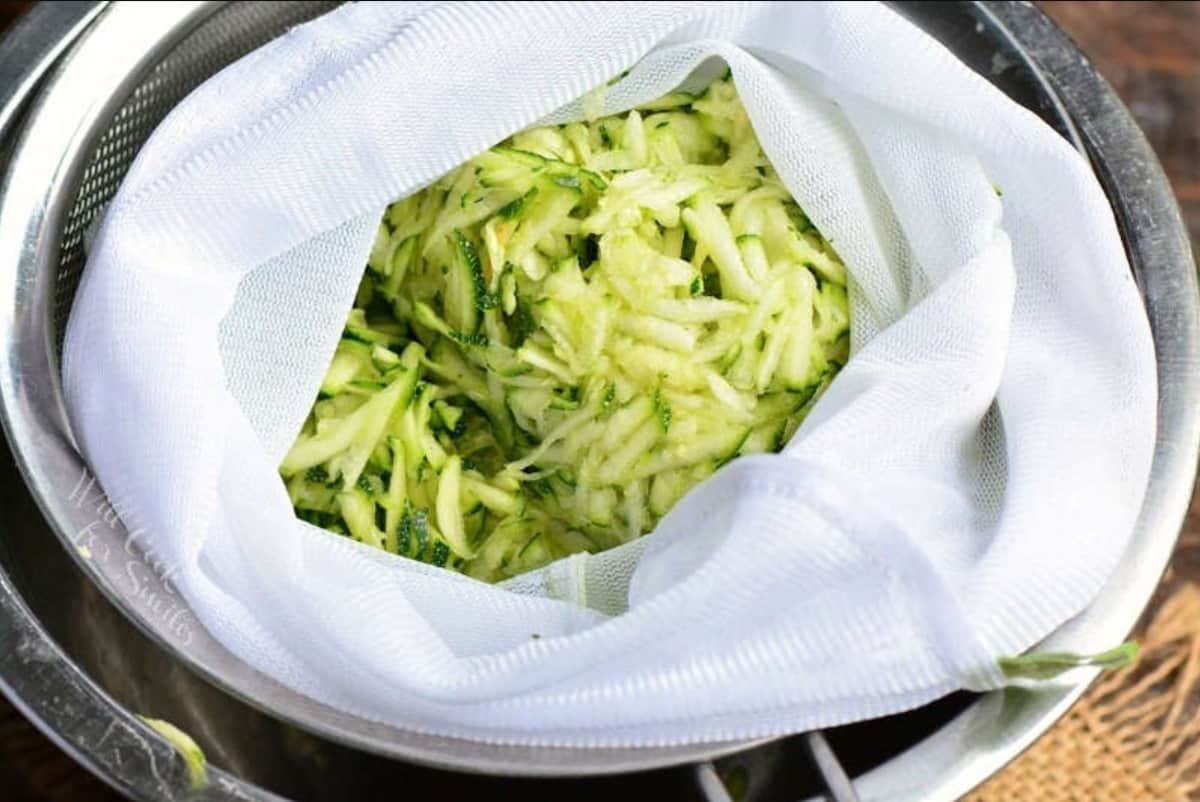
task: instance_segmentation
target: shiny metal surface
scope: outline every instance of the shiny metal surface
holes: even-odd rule
[[[0,570],[0,688],[9,700],[69,754],[123,794],[140,798],[173,798],[188,792],[190,783],[170,748],[81,671],[75,660],[62,651],[27,604],[7,571]],[[103,8],[99,2],[66,2],[37,6],[9,32],[0,56],[0,153],[5,157],[12,146],[11,135],[23,105],[58,57],[88,28]],[[274,797],[217,769],[212,772],[209,786],[192,798],[266,800]],[[16,472],[6,464],[3,499],[7,502],[26,496],[18,490]],[[9,557],[18,507],[4,504],[9,516],[4,545],[5,558]],[[16,321],[6,315],[1,324],[10,332]]]
[[[9,40],[0,60],[0,132],[10,131],[15,116],[23,103],[33,91],[38,82],[53,65],[54,61],[73,43],[101,10],[100,3],[84,2],[64,2],[40,8],[26,16],[8,35]]]
[[[4,422],[22,474],[65,551],[46,527],[11,469],[0,474],[11,529],[0,549],[0,645],[15,644],[0,659],[0,680],[31,716],[98,774],[144,798],[174,798],[179,788],[155,783],[172,772],[169,750],[128,714],[129,710],[170,718],[189,730],[228,773],[215,774],[221,798],[264,793],[257,786],[302,799],[369,798],[373,788],[438,789],[445,796],[483,791],[535,798],[648,792],[674,798],[695,787],[692,771],[676,770],[550,785],[478,778],[423,769],[367,754],[359,749],[464,771],[547,776],[621,772],[706,758],[744,748],[737,744],[673,750],[562,750],[495,747],[405,733],[327,709],[280,686],[240,663],[196,625],[138,536],[130,536],[83,469],[63,417],[56,362],[61,328],[82,264],[79,235],[111,194],[137,148],[164,112],[194,83],[251,47],[329,4],[180,3],[75,7],[75,19],[41,29],[49,57],[75,39],[26,112],[19,132],[0,135],[12,154],[0,199],[0,388]],[[1196,276],[1181,223],[1156,161],[1117,99],[1055,27],[1027,4],[902,4],[901,9],[1090,154],[1114,203],[1158,343],[1161,391],[1159,440],[1153,482],[1132,550],[1101,602],[1070,625],[1103,646],[1125,636],[1148,598],[1170,553],[1192,486],[1200,427]],[[962,696],[920,712],[829,733],[834,750],[851,769],[862,800],[948,800],[958,797],[1018,754],[1066,710],[1083,688],[991,694],[974,703]],[[716,772],[751,765],[750,799],[798,798],[820,789],[794,737],[718,761]],[[0,51],[0,104],[10,86],[32,86],[32,77],[9,83],[17,60],[7,41]],[[3,104],[0,124],[14,122],[16,103]]]
[[[1,267],[0,294],[11,305],[10,350],[0,365],[0,395],[5,401],[6,428],[26,481],[70,553],[107,596],[153,639],[212,682],[251,705],[331,739],[387,755],[462,771],[546,776],[626,772],[706,758],[746,748],[747,742],[653,749],[578,750],[490,745],[403,731],[343,713],[292,691],[241,662],[199,626],[171,587],[167,570],[157,559],[144,534],[126,529],[71,444],[57,371],[57,323],[63,323],[69,306],[58,293],[58,285],[76,283],[82,264],[78,235],[91,219],[78,217],[80,208],[95,214],[115,187],[134,152],[127,148],[125,162],[99,150],[121,124],[130,125],[124,104],[140,105],[131,124],[147,137],[157,119],[143,108],[160,106],[160,118],[174,103],[160,103],[163,95],[179,100],[190,87],[170,61],[181,50],[195,50],[217,67],[295,23],[328,9],[331,3],[235,4],[181,2],[146,5],[118,3],[108,5],[65,57],[31,107],[14,151],[0,209],[0,252],[16,257]],[[229,48],[229,37],[250,30],[245,48]],[[158,93],[138,95],[147,85]],[[103,169],[93,171],[96,157]]]

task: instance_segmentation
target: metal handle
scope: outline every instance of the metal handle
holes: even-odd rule
[[[724,785],[711,761],[695,764],[694,769],[697,783],[705,802],[733,802],[732,797]]]
[[[821,731],[814,731],[803,735],[805,746],[827,789],[829,802],[859,802],[859,798],[848,775],[831,748]]]
[[[826,788],[825,796],[828,802],[859,802],[859,798],[848,775],[820,730],[802,735],[806,749]],[[735,802],[719,776],[713,762],[696,763],[694,767],[695,778],[703,799],[707,802]]]

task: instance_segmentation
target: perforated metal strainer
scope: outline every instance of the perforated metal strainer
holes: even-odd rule
[[[177,777],[164,769],[169,754],[128,712],[167,716],[196,736],[219,767],[213,795],[260,797],[262,788],[311,799],[370,798],[371,788],[415,791],[427,783],[446,789],[555,797],[601,789],[605,795],[652,789],[678,798],[684,790],[721,798],[709,760],[724,774],[743,772],[749,799],[799,798],[823,789],[802,753],[814,747],[827,778],[837,782],[837,752],[864,799],[952,800],[1019,753],[1065,711],[1083,689],[954,697],[926,710],[830,732],[831,753],[820,739],[649,749],[580,750],[506,747],[419,735],[338,712],[283,687],[238,660],[198,626],[145,539],[126,530],[75,450],[63,407],[57,362],[67,315],[84,266],[83,238],[158,121],[186,94],[222,66],[335,3],[169,3],[57,4],[41,8],[0,47],[0,142],[8,164],[0,199],[0,396],[10,442],[28,495],[12,470],[2,478],[8,518],[0,558],[0,647],[0,680],[26,710],[79,758],[126,791],[145,797],[174,797]],[[1160,169],[1125,110],[1074,47],[1034,8],[1021,4],[902,3],[899,8],[1090,156],[1114,206],[1149,313],[1159,354],[1160,430],[1153,480],[1131,553],[1098,604],[1071,624],[1110,641],[1123,639],[1145,604],[1171,551],[1192,486],[1200,428],[1196,281],[1185,234]],[[622,774],[586,785],[530,786],[420,770],[395,759],[469,772],[546,776]],[[690,771],[627,772],[700,762],[699,785]]]

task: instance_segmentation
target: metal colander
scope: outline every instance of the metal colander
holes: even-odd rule
[[[219,8],[188,33],[138,83],[113,116],[92,151],[62,229],[52,311],[56,353],[60,355],[65,326],[85,263],[84,234],[114,195],[137,154],[158,124],[185,96],[220,69],[293,27],[338,6],[339,2],[317,2],[260,3],[235,3]]]
[[[265,798],[265,789],[299,799],[375,798],[383,792],[436,790],[441,798],[496,793],[531,798],[649,793],[670,797],[727,798],[718,774],[750,800],[797,799],[820,793],[836,799],[949,800],[959,796],[1019,753],[1064,712],[1083,689],[960,695],[905,715],[763,744],[733,743],[660,749],[584,750],[504,747],[428,736],[384,726],[325,707],[259,674],[228,652],[198,625],[140,538],[131,535],[105,500],[74,446],[62,404],[57,365],[66,320],[85,264],[84,238],[155,126],[187,93],[227,63],[337,3],[43,3],[0,48],[0,151],[8,160],[0,201],[0,403],[15,462],[1,478],[9,521],[0,549],[0,648],[0,681],[8,694],[77,758],[127,793],[148,799],[182,796],[183,775],[168,762],[170,754],[129,712],[167,717],[197,737],[215,765],[209,798]],[[1113,204],[1147,308],[1159,352],[1160,431],[1150,490],[1131,553],[1098,604],[1071,624],[1113,641],[1124,637],[1144,607],[1170,553],[1191,491],[1199,434],[1200,324],[1194,271],[1183,227],[1160,169],[1124,108],[1069,41],[1039,11],[1025,4],[904,2],[895,6],[1017,100],[1033,110],[1091,158]],[[560,776],[603,775],[607,778],[543,783],[462,774]]]

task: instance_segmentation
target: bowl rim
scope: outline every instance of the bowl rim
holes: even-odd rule
[[[74,40],[29,110],[26,129],[15,147],[0,202],[0,325],[12,348],[0,350],[0,416],[19,468],[45,516],[73,558],[118,609],[157,644],[214,685],[258,709],[330,740],[413,762],[459,771],[515,775],[556,776],[627,772],[710,759],[746,749],[770,739],[635,750],[503,746],[410,733],[351,716],[300,695],[244,665],[232,672],[198,660],[142,615],[77,548],[82,518],[64,515],[61,505],[46,502],[81,480],[83,465],[70,441],[60,394],[48,398],[26,379],[48,370],[57,381],[52,341],[46,325],[53,281],[35,279],[54,274],[61,226],[98,132],[98,121],[107,119],[162,53],[224,5],[216,2],[183,2],[150,13],[126,3],[80,4],[88,16],[69,31]],[[1143,549],[1123,567],[1127,575],[1104,612],[1105,631],[1121,637],[1133,626],[1166,565],[1191,494],[1200,439],[1200,408],[1191,403],[1200,387],[1200,302],[1185,229],[1156,158],[1119,100],[1069,40],[1037,9],[1026,4],[971,3],[979,18],[1003,32],[1049,84],[1049,93],[1061,103],[1109,192],[1151,320],[1159,357],[1159,434],[1151,483],[1134,542]],[[1021,728],[967,761],[944,767],[937,798],[949,799],[980,782],[1022,751],[1066,711],[1087,686],[1048,692]],[[867,784],[894,776],[896,762],[929,759],[925,740],[860,778]],[[60,89],[86,72],[93,101],[72,109]],[[976,703],[942,731],[980,722],[982,701]],[[73,122],[49,140],[37,125],[53,119],[60,125],[68,111]],[[1125,152],[1121,174],[1110,172],[1112,154]],[[56,731],[51,735],[85,764],[91,764]],[[1090,609],[1067,628],[1076,632],[1087,628]],[[16,595],[0,569],[0,596]],[[0,679],[9,687],[9,666],[0,662]],[[10,610],[37,625],[28,609]],[[130,41],[153,43],[138,51]],[[92,682],[72,663],[82,682]]]

